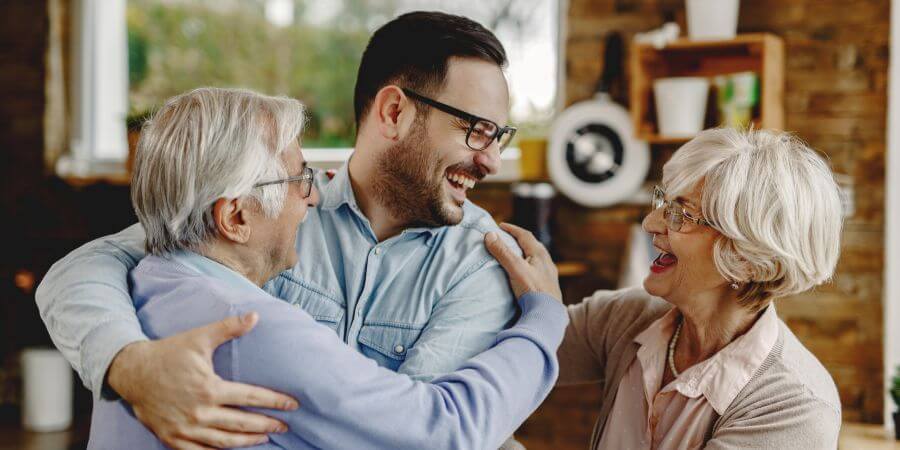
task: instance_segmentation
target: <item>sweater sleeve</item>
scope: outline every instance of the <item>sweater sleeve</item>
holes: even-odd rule
[[[285,448],[380,448],[403,449],[439,448],[497,448],[541,402],[555,383],[557,367],[554,356],[567,320],[563,308],[556,300],[542,294],[526,294],[520,300],[522,314],[515,326],[499,333],[492,348],[472,358],[458,370],[427,383],[416,381],[378,366],[342,343],[331,331],[314,323],[310,317],[280,302],[272,301],[251,306],[260,314],[260,322],[253,332],[234,341],[235,381],[257,384],[284,392],[298,399],[302,408],[292,412],[266,411],[289,424],[290,433],[270,436],[273,442]]]
[[[807,450],[836,449],[841,423],[841,414],[825,402],[808,394],[796,395],[784,394],[769,399],[753,408],[746,408],[742,414],[728,420],[717,429],[704,448],[708,450],[767,449],[784,449]]]
[[[620,320],[617,306],[626,291],[618,291],[600,290],[585,299],[580,303],[568,306],[569,324],[565,333],[563,342],[558,353],[560,368],[559,384],[564,385],[601,382],[607,361],[607,341],[611,329],[618,329],[613,322]]]

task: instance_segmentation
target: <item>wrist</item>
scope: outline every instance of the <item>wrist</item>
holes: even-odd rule
[[[151,344],[150,340],[131,343],[122,348],[112,360],[108,369],[104,386],[128,402],[133,403],[133,398],[132,394],[128,388],[134,381],[135,366],[145,359],[139,356],[146,353],[146,346]]]

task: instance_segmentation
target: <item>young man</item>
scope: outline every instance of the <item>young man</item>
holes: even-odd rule
[[[457,369],[466,359],[486,349],[517,312],[505,274],[481,245],[484,233],[499,230],[487,213],[466,200],[466,190],[500,167],[500,153],[516,130],[505,125],[509,106],[508,87],[502,71],[507,57],[497,38],[477,23],[453,15],[420,12],[400,16],[375,32],[362,58],[354,96],[358,130],[355,154],[331,181],[317,179],[323,199],[298,232],[299,263],[265,286],[269,293],[301,308],[334,331],[347,344],[387,368],[425,380]],[[57,263],[42,281],[35,298],[52,338],[95,395],[120,395],[130,403],[139,419],[170,446],[188,447],[200,444],[227,447],[251,444],[264,433],[284,428],[283,423],[225,405],[285,408],[292,400],[269,390],[221,382],[213,371],[209,356],[219,343],[248,331],[248,325],[233,321],[149,342],[136,319],[125,277],[143,256],[144,230],[135,225],[118,234],[89,243]]]
[[[343,344],[331,329],[316,322],[309,314],[267,294],[260,286],[280,272],[297,264],[297,231],[318,201],[311,168],[304,163],[298,140],[303,121],[303,108],[297,100],[265,96],[244,90],[202,88],[171,98],[144,128],[133,174],[132,201],[146,235],[148,254],[130,274],[132,298],[143,330],[154,340],[233,315],[257,314],[259,326],[251,333],[222,345],[213,357],[215,372],[228,380],[263,385],[295,396],[303,406],[298,410],[274,413],[289,425],[291,431],[259,440],[260,448],[369,448],[402,449],[443,448],[495,448],[532,412],[551,389],[557,376],[556,354],[567,320],[555,282],[519,297],[523,312],[515,326],[499,333],[492,348],[466,362],[462,369],[427,384],[383,368]],[[163,443],[139,422],[124,400],[97,399],[94,404],[89,449],[163,449]],[[498,244],[498,259],[519,259],[503,244]],[[538,248],[533,237],[522,246]],[[305,265],[324,264],[308,260]]]

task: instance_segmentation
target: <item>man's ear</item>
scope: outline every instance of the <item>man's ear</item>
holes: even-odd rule
[[[250,205],[242,199],[230,199],[220,198],[213,204],[213,217],[218,233],[224,238],[237,243],[246,243],[250,237],[250,227],[248,220],[251,213],[247,208]]]
[[[373,101],[372,107],[374,119],[377,131],[383,138],[393,141],[399,140],[410,127],[416,114],[416,106],[411,99],[406,96],[400,88],[394,85],[388,85],[379,90]]]

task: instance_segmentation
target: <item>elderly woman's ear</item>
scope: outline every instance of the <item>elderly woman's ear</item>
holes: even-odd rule
[[[247,209],[249,205],[245,199],[232,199],[220,198],[214,204],[212,210],[212,216],[217,232],[223,238],[238,243],[245,243],[249,240],[251,233],[251,227],[249,223],[251,219],[252,212]]]

